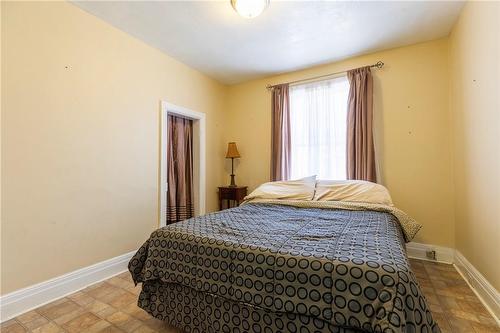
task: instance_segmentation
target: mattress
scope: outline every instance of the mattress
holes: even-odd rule
[[[400,222],[393,214],[382,211],[293,207],[289,205],[253,203],[187,220],[154,231],[130,261],[129,269],[135,282],[144,284],[139,305],[157,318],[168,319],[171,314],[166,306],[161,307],[160,293],[144,290],[153,286],[177,286],[246,307],[273,314],[299,316],[324,323],[325,327],[364,332],[440,332],[439,328],[433,318],[410,266],[405,252],[404,237]],[[187,332],[197,327],[192,322],[180,325]],[[183,307],[179,306],[178,317],[187,316]],[[240,320],[239,325],[232,322],[232,331],[242,329]],[[276,329],[271,332],[289,331]]]

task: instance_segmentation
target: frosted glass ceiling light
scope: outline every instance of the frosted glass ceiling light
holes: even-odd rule
[[[245,18],[254,18],[261,14],[264,10],[268,7],[270,0],[231,0],[231,4],[235,11],[241,16]]]

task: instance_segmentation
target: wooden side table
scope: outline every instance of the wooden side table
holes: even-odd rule
[[[219,210],[224,209],[223,201],[227,201],[227,208],[235,207],[239,205],[247,194],[247,186],[237,186],[233,187],[227,186],[222,187],[218,187],[219,199]],[[233,203],[233,205],[230,204]]]

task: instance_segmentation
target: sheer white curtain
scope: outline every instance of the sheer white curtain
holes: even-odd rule
[[[291,180],[316,174],[319,179],[346,179],[346,135],[347,105],[349,90],[349,83],[346,76],[299,85],[290,86],[291,149]]]

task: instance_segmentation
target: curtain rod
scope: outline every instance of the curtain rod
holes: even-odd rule
[[[343,70],[345,71],[341,71],[313,77],[298,80],[282,83],[281,84],[292,84],[301,82],[308,81],[325,77],[329,77],[338,74],[346,73],[349,70]],[[378,62],[369,66],[369,67],[374,68],[374,67],[380,69],[385,65],[382,61],[378,61]],[[281,85],[280,84],[276,84],[274,85],[268,85],[265,87],[269,90],[270,90],[279,85]]]

